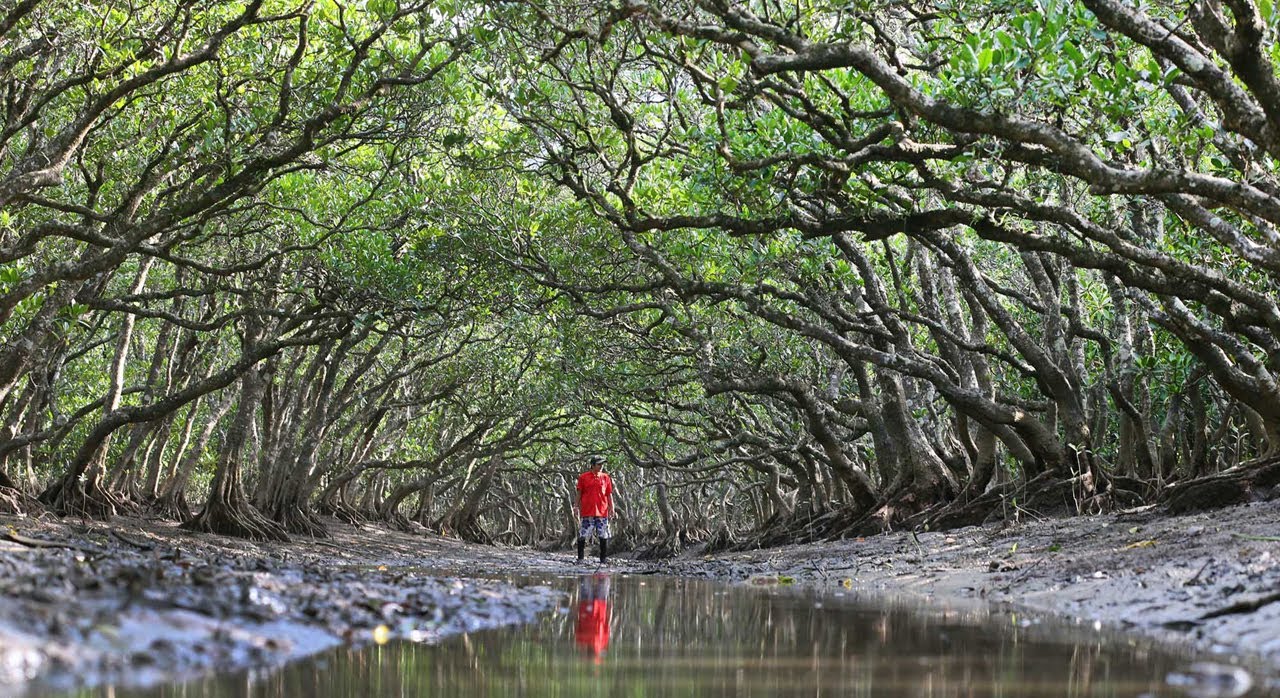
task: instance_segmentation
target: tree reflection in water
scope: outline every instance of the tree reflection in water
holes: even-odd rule
[[[1189,664],[1189,659],[1165,653],[1147,644],[1062,624],[1032,623],[1010,612],[973,607],[921,606],[905,603],[857,603],[780,588],[733,587],[691,580],[598,575],[536,581],[561,585],[566,590],[566,606],[535,624],[451,638],[436,646],[407,643],[340,649],[278,670],[208,680],[138,692],[104,689],[79,695],[243,697],[434,696],[725,696],[1026,697],[1179,696],[1163,679]]]

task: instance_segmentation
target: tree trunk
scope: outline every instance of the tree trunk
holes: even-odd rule
[[[500,455],[496,454],[490,457],[469,490],[464,488],[452,510],[441,523],[442,527],[446,527],[454,531],[465,540],[483,543],[490,543],[490,538],[479,524],[480,505],[488,493],[493,480],[504,461]]]
[[[173,474],[162,486],[158,497],[152,506],[152,510],[158,515],[180,521],[186,521],[193,518],[185,497],[185,490],[200,461],[222,420],[234,404],[235,392],[227,389],[219,401],[211,408],[203,429],[192,443],[188,444],[188,438],[196,420],[198,402],[194,402],[188,417],[188,427],[175,457],[178,461]]]
[[[949,471],[929,446],[919,426],[909,413],[900,377],[888,371],[876,371],[877,381],[881,391],[881,408],[890,437],[902,447],[903,456],[898,476],[886,490],[886,503],[876,515],[885,526],[889,526],[925,508],[948,501],[954,497],[958,488]]]
[[[241,483],[245,447],[262,395],[262,381],[257,366],[249,369],[242,378],[239,405],[219,458],[206,504],[200,513],[180,526],[184,529],[258,540],[288,541],[288,537],[283,528],[254,509],[245,496]]]

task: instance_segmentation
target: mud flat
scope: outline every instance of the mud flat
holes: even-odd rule
[[[537,554],[472,546],[444,539],[330,522],[333,539],[260,544],[181,531],[171,525],[121,518],[105,524],[5,516],[0,517],[0,695],[10,695],[105,683],[137,686],[256,666],[276,665],[343,643],[379,643],[399,638],[430,642],[454,633],[525,622],[559,603],[563,594],[549,588],[467,578],[460,575],[534,569],[554,563]]]
[[[1152,507],[1104,516],[1050,519],[1022,516],[1019,521],[940,532],[907,532],[704,557],[691,555],[671,562],[669,573],[763,583],[774,581],[827,588],[941,599],[986,601],[1076,619],[1085,624],[1123,629],[1182,646],[1217,653],[1226,661],[1241,660],[1280,674],[1280,501],[1268,501],[1182,516],[1167,516]]]
[[[145,685],[252,667],[273,666],[341,644],[370,644],[401,638],[429,642],[457,633],[529,621],[564,602],[564,593],[541,585],[511,583],[503,578],[542,577],[597,570],[593,563],[574,563],[571,554],[472,545],[421,532],[409,533],[329,521],[332,539],[262,544],[181,531],[171,524],[120,518],[108,524],[36,517],[0,516],[0,695],[99,684]],[[873,595],[1014,607],[1077,620],[1082,626],[1122,630],[1189,648],[1214,652],[1218,663],[1245,663],[1263,686],[1280,687],[1280,500],[1174,518],[1148,508],[1097,517],[1038,519],[1025,515],[1015,522],[943,532],[903,533],[707,556],[691,551],[674,560],[642,563],[614,557],[606,571],[710,578],[727,582],[807,586],[843,595]]]

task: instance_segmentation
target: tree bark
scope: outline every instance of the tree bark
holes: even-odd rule
[[[241,380],[241,390],[235,416],[222,449],[210,488],[209,496],[201,512],[181,525],[183,529],[258,540],[288,541],[288,536],[283,528],[254,509],[245,496],[241,482],[245,445],[261,400],[263,385],[257,366],[247,370]]]

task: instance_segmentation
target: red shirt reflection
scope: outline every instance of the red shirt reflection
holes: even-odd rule
[[[609,580],[608,575],[597,575],[589,579],[584,579],[580,585],[575,630],[575,640],[578,646],[588,650],[598,662],[601,658],[609,642],[610,620],[608,604]]]

